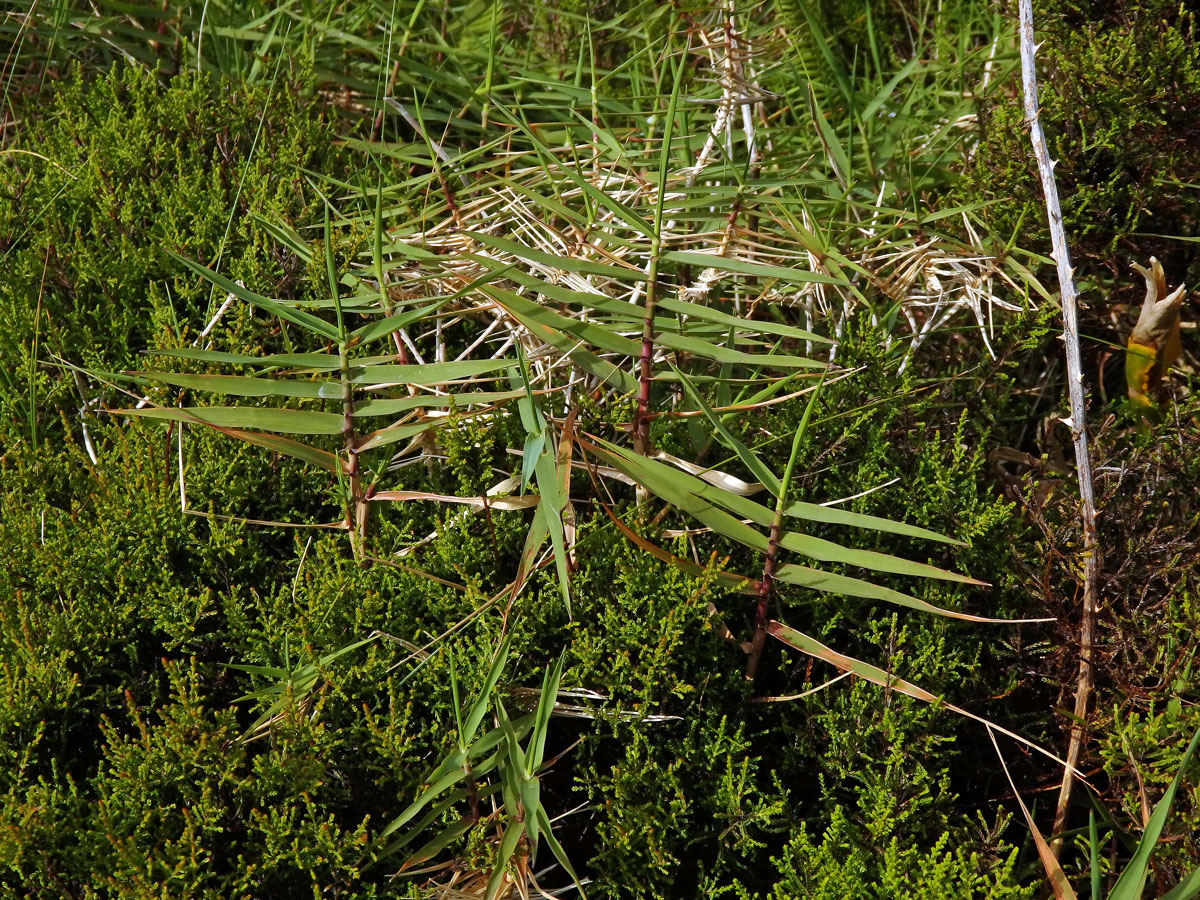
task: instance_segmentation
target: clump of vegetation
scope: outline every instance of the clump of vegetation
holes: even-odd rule
[[[311,214],[316,198],[302,172],[313,164],[335,175],[340,169],[331,126],[317,108],[283,83],[243,87],[204,75],[182,74],[167,81],[142,67],[119,65],[94,81],[78,66],[21,129],[21,144],[5,156],[0,173],[0,223],[5,286],[0,313],[8,324],[0,341],[0,350],[7,361],[0,419],[8,445],[24,440],[36,445],[61,429],[63,416],[72,421],[93,414],[99,397],[94,388],[72,376],[64,364],[108,371],[132,366],[139,351],[172,341],[192,343],[215,316],[224,297],[182,275],[170,253],[196,254],[236,279],[271,284],[285,296],[298,289],[296,261],[282,258],[254,217],[302,218]]]
[[[1006,780],[982,717],[1037,751],[1054,750],[1070,723],[1054,721],[1075,667],[1070,598],[1077,526],[1049,412],[1060,376],[1043,369],[1055,322],[1015,205],[985,202],[1026,152],[995,144],[1011,64],[1012,24],[969,0],[928,9],[872,2],[860,14],[803,2],[761,7],[575,3],[536,11],[353,3],[319,11],[214,3],[204,27],[187,7],[146,8],[143,18],[63,7],[12,34],[10,151],[3,162],[11,365],[0,398],[0,540],[14,549],[0,576],[0,880],[7,891],[41,897],[497,896],[575,888],[599,897],[1034,897],[1039,891],[1019,795],[1062,774],[1045,756],[999,741],[1015,781]],[[1193,517],[1178,491],[1194,444],[1187,402],[1154,433],[1113,417],[1098,438],[1107,581],[1100,700],[1092,724],[1098,830],[1066,852],[1067,871],[1104,889],[1122,868],[1144,873],[1172,801],[1181,835],[1197,815],[1191,769]],[[1160,891],[1196,868],[1199,848],[1186,836],[1154,856]],[[1087,246],[1107,249],[1118,232],[1098,213]],[[1084,201],[1100,208],[1126,186],[1112,179]],[[1166,54],[1192,38],[1162,34]]]
[[[1050,139],[1072,253],[1098,288],[1110,279],[1123,284],[1129,277],[1128,260],[1144,263],[1153,255],[1163,261],[1175,281],[1194,285],[1197,279],[1195,244],[1173,238],[1194,238],[1200,203],[1196,154],[1191,151],[1200,137],[1192,110],[1200,97],[1200,68],[1195,11],[1171,0],[1132,0],[1116,3],[1070,2],[1039,5],[1038,31],[1044,42],[1039,53],[1042,120]],[[1020,233],[1023,244],[1042,251],[1049,247],[1044,216],[1037,216],[1036,172],[1027,164],[1028,146],[1020,127],[1021,108],[998,90],[981,107],[981,143],[968,182],[969,196],[996,201],[987,215],[1000,232]],[[1136,295],[1140,286],[1133,277],[1130,294]]]

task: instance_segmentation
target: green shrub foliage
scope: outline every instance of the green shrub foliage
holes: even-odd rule
[[[559,660],[579,718],[553,717],[540,797],[591,896],[653,900],[693,898],[1024,898],[1039,895],[990,742],[980,726],[860,679],[840,680],[827,665],[773,643],[753,687],[742,676],[745,652],[727,637],[750,632],[751,599],[723,588],[714,571],[748,561],[711,534],[677,537],[684,520],[625,507],[615,511],[679,557],[697,551],[700,572],[686,572],[645,554],[601,515],[580,516],[568,614],[552,565],[536,572],[510,609],[496,599],[515,574],[530,510],[471,512],[430,503],[377,504],[362,566],[350,557],[331,480],[288,458],[196,428],[180,431],[99,411],[133,404],[71,365],[110,373],[133,368],[143,349],[190,347],[224,300],[170,257],[172,250],[285,301],[316,301],[325,274],[319,252],[306,261],[270,236],[263,221],[308,231],[328,184],[375,183],[340,146],[311,72],[241,83],[120,65],[98,78],[79,69],[29,104],[19,146],[0,165],[0,651],[0,896],[98,900],[418,897],[459,871],[393,880],[397,859],[381,857],[380,833],[423,792],[431,767],[455,747],[454,677],[465,698],[483,689],[494,649],[507,638],[513,651],[497,693],[514,719],[531,711],[542,673]],[[1026,313],[997,324],[992,358],[971,334],[937,332],[904,370],[891,316],[849,318],[837,361],[856,374],[825,386],[798,448],[794,496],[943,531],[965,546],[921,545],[929,563],[973,575],[990,586],[883,579],[939,607],[990,616],[1060,615],[1064,626],[980,626],[779,584],[777,615],[807,633],[1051,746],[1060,736],[1045,710],[1069,707],[1071,548],[1077,540],[1071,488],[1051,465],[1014,475],[988,454],[999,446],[1052,455],[1029,436],[1047,414],[1033,370],[1053,342],[1049,314]],[[1135,841],[1142,808],[1171,780],[1195,721],[1196,428],[1181,424],[1171,447],[1112,418],[1098,438],[1103,539],[1130,562],[1106,583],[1105,663],[1097,693],[1112,727],[1095,741],[1104,772],[1102,837],[1115,848]],[[1045,100],[1069,217],[1094,260],[1146,230],[1191,232],[1194,195],[1167,185],[1196,181],[1187,145],[1198,78],[1192,17],[1167,3],[1131,3],[1083,28],[1047,30]],[[976,149],[955,138],[953,187],[1003,231],[1020,223],[1031,187],[1018,111],[994,89]],[[438,465],[404,470],[403,488],[476,497],[526,438],[517,418],[473,419],[454,411],[437,436]],[[618,55],[642,5],[581,1],[494,19],[501,34],[548,31],[551,64],[586,69],[587,16],[609,15],[603,52]],[[727,423],[773,472],[782,470],[806,407],[797,399]],[[293,349],[289,330],[238,303],[212,329],[214,347],[244,353]],[[871,16],[832,9],[828,44],[844,56],[911,20],[906,3],[870,3]],[[1199,798],[1194,783],[1180,794],[1181,836],[1160,858],[1168,879],[1196,864]],[[701,443],[696,419],[655,420],[653,445],[682,455]],[[489,871],[497,843],[480,829],[449,847],[466,871]],[[579,428],[609,435],[629,421],[633,403],[598,416],[581,395]],[[435,165],[424,142],[394,150],[396,168],[428,183]],[[877,45],[874,78],[931,35],[913,34]],[[908,171],[898,202],[918,206],[935,163]],[[909,539],[872,532],[861,545],[884,553],[912,553]],[[749,480],[753,475],[712,442],[707,462]],[[490,5],[474,5],[464,28],[476,37],[491,28]],[[780,20],[795,31],[805,26],[805,3],[787,3]],[[976,6],[945,3],[947,21],[968,22]],[[1072,3],[1055,13],[1076,26],[1090,10]],[[433,817],[429,836],[457,821],[451,811]],[[136,387],[173,406],[175,389]],[[813,536],[845,539],[837,526],[810,526]],[[1016,764],[1025,787],[1046,771]],[[356,232],[339,266],[368,242]],[[1039,235],[1030,212],[1021,241]],[[881,161],[903,170],[902,152]]]
[[[190,73],[166,81],[141,67],[117,65],[106,77],[91,82],[80,68],[49,96],[48,107],[32,117],[20,152],[6,155],[0,171],[0,253],[4,260],[0,281],[0,317],[7,323],[0,340],[5,388],[0,399],[0,427],[7,446],[22,439],[35,443],[61,432],[63,414],[73,422],[98,399],[94,386],[78,381],[51,360],[108,372],[134,366],[135,354],[155,344],[194,340],[225,299],[179,271],[169,251],[197,258],[235,279],[276,286],[286,297],[304,271],[282,256],[255,221],[255,216],[294,218],[311,209],[314,198],[303,176],[306,165],[336,169],[330,125],[318,109],[283,83],[243,88]]]
[[[1194,148],[1200,135],[1193,111],[1200,96],[1200,58],[1195,10],[1172,0],[1123,0],[1113,3],[1065,2],[1035,5],[1038,11],[1040,113],[1048,137],[1073,256],[1086,265],[1089,278],[1102,268],[1125,280],[1129,256],[1143,263],[1153,254],[1161,258],[1177,281],[1196,282],[1196,245],[1162,238],[1168,236],[1195,237],[1200,200],[1196,187],[1200,171]],[[983,106],[981,121],[982,142],[968,181],[971,196],[998,201],[992,212],[998,230],[1014,234],[1020,221],[1021,238],[1027,245],[1049,251],[1048,232],[1038,202],[1037,174],[1031,160],[1021,107],[1004,92],[995,92]],[[1012,88],[1019,89],[1019,73]]]

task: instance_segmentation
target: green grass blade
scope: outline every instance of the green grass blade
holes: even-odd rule
[[[1162,900],[1191,900],[1200,894],[1200,869],[1196,869],[1183,878],[1175,887],[1162,896]]]
[[[526,770],[531,773],[537,773],[543,762],[550,721],[556,701],[565,662],[565,654],[562,654],[556,664],[545,673],[538,705],[535,715],[533,732],[526,758]]]
[[[1151,857],[1160,839],[1173,802],[1189,763],[1200,742],[1200,728],[1192,738],[1181,759],[1177,773],[1152,812],[1141,839],[1129,863],[1110,892],[1108,900],[1140,900],[1148,877]]]
[[[749,353],[731,348],[721,343],[710,342],[690,336],[668,332],[663,332],[656,335],[656,342],[666,347],[698,357],[726,364],[746,366],[757,368],[794,369],[824,369],[826,364],[805,358],[766,353]]]
[[[528,300],[512,292],[489,285],[481,290],[524,323],[532,322],[603,350],[628,356],[636,356],[640,351],[640,343],[630,338],[612,332],[600,325],[563,316]]]
[[[236,365],[243,365],[304,368],[318,370],[331,370],[339,367],[339,358],[337,354],[321,353],[297,353],[269,354],[260,356],[190,348],[151,350],[145,352],[150,356],[193,360]],[[383,362],[392,357],[377,357],[374,361]],[[366,364],[365,359],[357,364]]]
[[[362,327],[351,333],[350,341],[353,346],[364,346],[390,335],[394,332],[435,313],[439,309],[448,302],[450,298],[402,313],[390,316]]]
[[[757,549],[760,537],[764,548],[766,539],[736,519],[729,521],[711,510],[711,504],[718,504],[739,517],[749,519],[760,526],[769,527],[774,519],[773,511],[749,499],[718,488],[675,468],[599,440],[608,449],[604,454],[614,466],[653,492],[699,518],[701,513],[719,525],[701,519],[725,535]],[[970,577],[925,564],[873,551],[856,549],[801,533],[789,532],[781,536],[779,546],[820,561],[849,564],[874,571],[923,577],[976,585],[984,584]]]
[[[882,601],[932,614],[969,621],[990,624],[1054,620],[999,619],[971,615],[943,608],[903,593],[857,578],[793,564],[787,564],[780,567],[774,575],[775,580],[823,592]]]
[[[676,368],[672,366],[685,392],[703,413],[715,430],[722,443],[734,452],[751,473],[763,484],[772,495],[780,496],[780,481],[752,450],[730,432],[720,417],[712,409],[688,378]]]
[[[472,742],[492,699],[497,684],[508,661],[511,639],[509,635],[496,650],[488,674],[476,700],[464,724],[465,739],[467,743]]]
[[[468,817],[445,829],[406,858],[400,870],[402,872],[432,858],[463,836],[478,823]]]
[[[397,364],[384,364],[364,366],[352,365],[352,382],[356,384],[394,384],[436,386],[495,372],[516,366],[516,361],[509,359],[465,360],[437,363],[401,365]]]
[[[802,329],[775,322],[737,317],[706,306],[669,297],[662,297],[657,304],[658,308],[664,311],[692,317],[704,321],[735,328],[740,332],[771,334],[824,344],[832,343],[829,339]]]
[[[777,621],[771,621],[767,627],[768,633],[787,645],[829,663],[842,671],[851,673],[866,680],[930,704],[939,704],[950,710],[980,723],[1019,742],[1063,766],[1067,765],[1064,761],[1028,739],[957,706],[946,702],[920,687],[861,660],[838,653],[815,639]]]
[[[616,217],[647,238],[654,238],[653,226],[630,207],[598,188],[569,166],[565,166],[557,170],[577,186],[593,201]],[[554,158],[555,154],[511,111],[492,98],[494,104],[514,126],[521,130],[534,147],[546,158]]]
[[[493,870],[488,882],[485,894],[485,900],[496,900],[503,885],[508,864],[511,859],[523,832],[520,823],[512,820],[506,828],[498,848]]]
[[[413,423],[402,423],[390,426],[370,433],[359,443],[358,448],[360,452],[364,452],[404,440],[410,439],[429,430],[437,428],[446,423],[449,419],[429,419]]]
[[[581,880],[572,865],[564,849],[553,833],[551,823],[545,808],[540,805],[536,811],[537,821],[541,835],[562,867],[572,879],[581,897],[586,900],[586,895]]]
[[[845,526],[931,540],[956,546],[966,546],[965,543],[923,528],[876,516],[855,513],[837,508],[804,502],[793,502],[784,509],[784,515],[820,523]]]
[[[632,267],[628,268],[599,263],[575,257],[560,257],[492,235],[478,232],[467,232],[470,236],[483,245],[499,250],[536,265],[545,266],[561,270],[616,279],[622,281],[645,281],[647,277],[645,272]],[[475,256],[471,257],[481,262],[486,258]],[[494,260],[488,262],[495,264]]]
[[[171,256],[221,289],[276,316],[333,341],[337,341],[341,338],[339,331],[335,326],[309,314],[253,292],[205,266],[172,251],[167,251]]]
[[[169,420],[227,428],[240,429],[252,428],[276,433],[313,435],[324,434],[340,434],[343,423],[342,416],[332,413],[302,410],[247,407],[184,407],[180,408],[149,408],[120,410],[120,414],[145,418]]]
[[[837,285],[846,285],[844,281],[827,275],[806,270],[751,262],[692,251],[668,251],[662,255],[663,260],[704,268],[710,268],[749,276],[767,280],[778,280],[790,283],[813,283]]]
[[[179,387],[231,396],[295,398],[306,399],[341,399],[341,385],[331,381],[303,381],[244,376],[216,375],[194,375],[159,372],[139,372],[138,377]]]

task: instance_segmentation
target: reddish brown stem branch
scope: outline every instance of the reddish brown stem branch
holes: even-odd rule
[[[369,505],[366,495],[362,488],[357,436],[355,426],[355,409],[348,351],[344,341],[339,347],[339,358],[342,389],[343,416],[342,437],[347,456],[345,474],[348,481],[348,494],[345,506],[345,519],[355,559],[361,562],[364,557],[364,546]]]
[[[771,526],[768,547],[764,563],[762,579],[759,585],[750,650],[745,671],[746,681],[754,682],[764,648],[770,601],[774,591],[774,574],[777,564],[778,546],[782,528],[781,517],[777,515]]]

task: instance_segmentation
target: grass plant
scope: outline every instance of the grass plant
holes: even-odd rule
[[[62,0],[3,18],[6,221],[27,223],[4,244],[18,325],[6,339],[0,485],[22,561],[4,569],[0,631],[12,697],[34,697],[41,678],[54,702],[0,704],[0,885],[36,896],[474,896],[778,896],[898,896],[909,871],[918,896],[1030,897],[1034,858],[1019,861],[1000,777],[976,777],[984,724],[1055,758],[1045,685],[1052,603],[1032,604],[1018,550],[1032,529],[994,490],[985,441],[1019,438],[1033,395],[1021,368],[1045,339],[1046,259],[1028,248],[1009,208],[968,193],[988,146],[979,116],[1004,100],[1017,66],[1013,22],[976,0],[866,4],[574,2],[534,11],[488,0],[76,5]],[[207,170],[215,198],[190,219],[174,194],[157,216],[125,182],[117,121],[83,150],[36,113],[39,97],[73,97],[55,119],[66,126],[94,83],[117,111],[130,107],[147,146],[213,116],[212,95],[240,90],[260,104],[235,127],[207,125],[204,160],[165,138],[185,172],[156,161],[151,187]],[[1150,862],[1174,799],[1187,820],[1188,746],[1138,840],[1124,812],[1100,817],[1128,864],[1109,896],[1137,896],[1150,875],[1177,900],[1195,890],[1193,843],[1157,872]],[[1045,481],[1024,493],[1048,548],[1070,542]],[[62,761],[75,715],[104,737]],[[1045,762],[1032,753],[1011,783],[1018,804]],[[1096,897],[1102,865],[1098,830],[1082,850]],[[282,146],[296,203],[271,191]],[[1121,740],[1147,741],[1153,725],[1130,718]],[[75,846],[54,829],[53,818],[83,822]],[[962,809],[994,814],[974,838]],[[1069,897],[1068,875],[1049,868],[1050,883]],[[97,634],[79,632],[107,601]],[[298,156],[301,133],[321,146]]]

